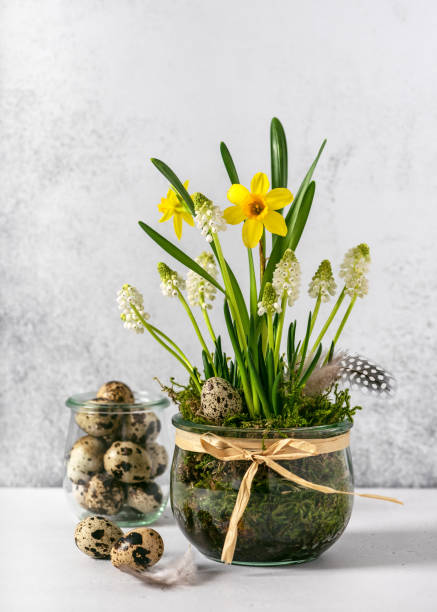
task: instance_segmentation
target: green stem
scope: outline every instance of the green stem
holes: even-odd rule
[[[218,236],[216,232],[212,232],[213,238],[221,271],[229,301],[230,308],[234,319],[236,321],[239,339],[245,351],[247,351],[247,344],[246,337],[237,305],[235,296],[227,269],[227,265],[225,261]]]
[[[273,327],[273,319],[271,314],[267,313],[267,320],[268,340],[270,348],[272,351],[273,354],[275,350],[274,338]]]
[[[320,292],[317,298],[315,307],[313,313],[312,311],[311,326],[310,324],[308,342],[310,338],[315,325],[316,319],[318,315],[321,303],[321,294]],[[303,344],[302,344],[298,357],[301,357],[303,352]],[[313,352],[315,347],[314,346],[311,352],[310,350],[310,354]]]
[[[355,294],[352,298],[350,303],[346,311],[337,331],[333,340],[334,347],[337,342],[340,335],[349,317],[357,298],[357,294]]]
[[[262,285],[263,278],[265,270],[266,264],[266,244],[265,231],[263,228],[263,233],[259,243],[259,249],[260,271],[260,285]]]
[[[324,336],[331,323],[334,318],[344,299],[345,295],[345,287],[344,287],[338,298],[336,303],[333,308],[318,337],[313,346],[310,352],[313,353],[317,348]]]
[[[321,303],[321,292],[319,292],[319,294],[317,298],[314,310],[312,316],[312,318],[310,330],[310,334],[312,333],[319,311]]]
[[[148,323],[147,322],[147,326],[151,328],[155,333],[159,335],[167,342],[176,349],[176,350],[179,354],[186,362],[191,368],[192,366],[189,360],[184,353],[176,343],[163,332],[158,328]]]
[[[247,248],[249,264],[250,282],[250,313],[252,318],[255,319],[257,312],[257,291],[255,271],[252,250],[249,248]]]
[[[187,314],[190,319],[194,329],[197,335],[201,345],[207,356],[211,364],[215,376],[217,376],[217,373],[215,369],[213,360],[208,348],[202,335],[195,318],[189,306],[178,287],[175,288],[178,294],[179,299],[187,313]]]
[[[279,355],[282,337],[283,328],[284,324],[286,307],[287,303],[287,297],[285,294],[282,299],[281,306],[281,312],[279,318],[278,326],[277,330],[275,343],[274,358],[275,369],[276,371],[279,361]]]
[[[166,344],[158,335],[154,330],[153,326],[147,323],[138,310],[132,303],[131,306],[134,311],[146,330],[150,333],[155,340],[169,352],[172,356],[178,360],[181,364],[188,372],[195,385],[199,392],[201,392],[201,387],[192,367],[190,363],[183,358]]]
[[[208,329],[211,337],[214,343],[216,342],[216,336],[211,323],[210,319],[208,315],[206,306],[204,304],[203,299],[201,299],[201,308],[204,319]]]

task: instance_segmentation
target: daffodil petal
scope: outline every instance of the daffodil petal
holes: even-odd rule
[[[180,239],[182,235],[182,218],[180,214],[175,214],[173,219],[174,227],[175,232],[178,239]]]
[[[183,220],[191,226],[194,226],[194,222],[193,218],[189,213],[183,212],[182,215]]]
[[[283,236],[287,235],[287,227],[284,219],[280,213],[271,211],[263,218],[264,225],[269,232]]]
[[[267,193],[269,189],[269,181],[267,176],[264,172],[260,172],[255,174],[251,182],[251,193],[255,194],[259,194],[263,195]]]
[[[263,231],[263,224],[255,219],[247,219],[243,226],[242,235],[244,244],[249,248],[253,248],[257,245],[261,238]],[[277,212],[273,214],[278,214]]]
[[[248,189],[242,185],[238,184],[233,184],[229,190],[227,196],[230,202],[236,205],[241,205],[246,199],[250,195]]]
[[[293,196],[289,189],[285,188],[275,188],[265,195],[265,201],[268,206],[270,210],[275,210],[283,208],[292,202]]]
[[[160,211],[164,213],[160,220],[159,221],[160,223],[168,221],[171,217],[173,213],[169,210],[164,210],[166,211]]]
[[[240,206],[232,206],[225,209],[223,215],[227,223],[233,225],[241,223],[245,218],[245,216]]]
[[[183,185],[186,190],[188,189],[189,181],[190,180],[186,180],[183,184]]]

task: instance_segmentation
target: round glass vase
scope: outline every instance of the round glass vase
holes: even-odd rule
[[[136,527],[151,524],[161,515],[167,505],[169,493],[169,420],[166,409],[170,402],[166,397],[146,391],[135,391],[135,403],[130,404],[96,400],[96,392],[77,394],[67,399],[66,404],[71,413],[66,443],[64,476],[63,485],[69,505],[79,520],[94,514],[106,516],[121,527]]]
[[[302,563],[313,560],[330,547],[340,537],[347,525],[352,511],[353,496],[323,493],[303,487],[287,480],[262,463],[253,480],[249,502],[238,527],[238,535],[233,564],[266,566]],[[170,482],[170,495],[172,510],[176,521],[187,538],[199,551],[212,560],[219,562],[231,515],[242,479],[249,466],[249,461],[221,461],[208,454],[183,450],[176,445],[173,458]],[[346,449],[289,461],[278,461],[283,467],[308,481],[346,491],[353,491],[353,473],[350,449]],[[349,431],[353,424],[346,422],[325,426],[271,431],[196,424],[185,420],[179,414],[172,417],[175,428],[201,435],[210,432],[222,437],[269,439],[292,438],[317,439],[334,437]]]

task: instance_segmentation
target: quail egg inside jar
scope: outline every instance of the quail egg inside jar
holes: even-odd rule
[[[164,410],[170,404],[167,398],[155,392],[138,391],[132,392],[127,385],[118,381],[111,381],[99,388],[98,392],[77,395],[67,399],[67,404],[72,410],[67,447],[67,454],[78,438],[86,437],[92,440],[92,449],[97,451],[90,470],[82,462],[83,456],[87,459],[86,452],[79,453],[80,463],[75,473],[71,470],[65,475],[64,484],[70,506],[78,519],[95,514],[107,517],[121,527],[133,527],[149,525],[161,515],[168,500],[169,484],[168,454],[170,449],[168,439],[169,420]],[[88,450],[88,446],[82,443],[82,447]]]

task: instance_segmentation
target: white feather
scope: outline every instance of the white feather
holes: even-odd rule
[[[191,585],[196,582],[197,574],[197,569],[195,564],[193,551],[190,545],[184,555],[169,563],[167,567],[155,568],[141,572],[136,572],[125,566],[120,567],[121,570],[133,576],[137,579],[147,584],[152,584],[162,586],[172,586]]]

